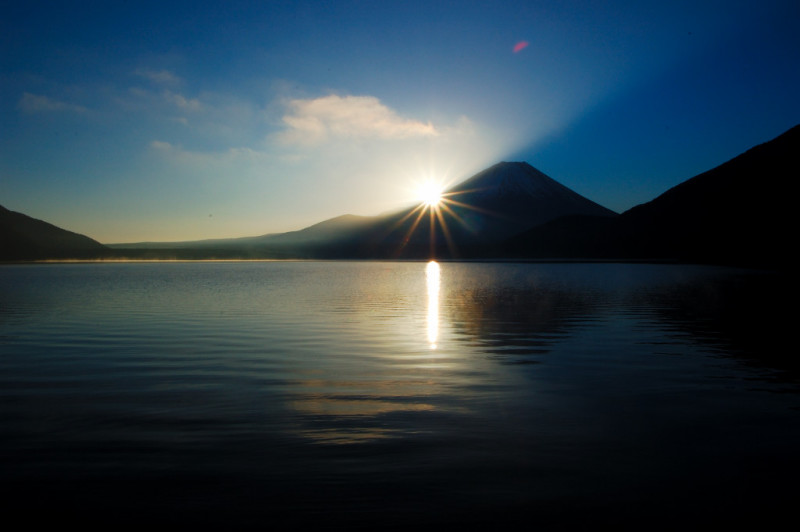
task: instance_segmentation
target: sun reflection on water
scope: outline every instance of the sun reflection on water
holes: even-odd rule
[[[445,297],[448,284],[442,285],[441,264],[432,260],[425,263],[398,263],[388,268],[388,276],[377,275],[358,282],[358,291],[348,292],[354,299],[369,294],[354,305],[342,305],[343,311],[354,312],[355,319],[344,321],[337,315],[333,326],[324,330],[324,341],[311,340],[308,360],[293,359],[299,365],[291,370],[292,390],[287,404],[292,415],[287,431],[306,440],[328,445],[356,445],[406,437],[403,427],[429,416],[463,416],[470,408],[462,404],[462,399],[468,399],[473,387],[474,360],[453,356],[449,339],[449,324],[446,313],[440,315],[440,297]],[[423,290],[427,298],[427,309],[424,301]]]
[[[438,263],[434,261],[430,261],[426,267],[427,290],[428,298],[427,327],[427,332],[430,349],[434,350],[437,348],[437,344],[439,329],[439,303],[440,281],[440,267]]]

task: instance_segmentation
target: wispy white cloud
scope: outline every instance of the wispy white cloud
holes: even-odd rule
[[[433,124],[402,117],[395,111],[381,103],[379,99],[371,96],[346,96],[330,95],[312,99],[293,99],[288,102],[288,112],[283,116],[282,121],[286,128],[278,137],[282,142],[293,144],[315,144],[336,138],[363,138],[400,139],[435,136],[439,134]]]
[[[179,93],[172,92],[166,89],[162,94],[163,98],[168,102],[186,111],[197,111],[201,109],[201,104],[198,98],[188,98]]]
[[[171,143],[164,141],[156,140],[150,141],[150,147],[157,150],[162,151],[170,151],[173,147]]]
[[[160,140],[152,140],[149,144],[150,149],[172,161],[177,163],[195,165],[211,171],[224,171],[231,168],[224,166],[233,163],[243,163],[262,162],[269,160],[270,156],[267,152],[246,147],[233,147],[217,151],[189,150],[178,144]]]
[[[24,92],[18,103],[18,108],[23,111],[31,113],[44,112],[75,112],[82,113],[88,110],[84,107],[79,105],[61,101],[42,95],[38,95],[27,92]]]
[[[199,98],[188,97],[181,93],[167,89],[161,90],[154,90],[138,87],[129,87],[126,93],[121,93],[116,98],[116,102],[124,108],[128,110],[138,110],[149,109],[154,112],[160,113],[177,111],[182,112],[197,112],[206,108]]]
[[[160,85],[174,86],[181,83],[182,79],[171,71],[163,69],[161,70],[155,70],[143,68],[139,68],[133,72],[136,75],[147,79],[153,83]]]

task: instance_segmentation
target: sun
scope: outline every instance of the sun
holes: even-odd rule
[[[430,207],[436,207],[442,201],[443,193],[443,188],[439,185],[432,181],[426,181],[419,186],[418,191],[418,196],[425,206]]]

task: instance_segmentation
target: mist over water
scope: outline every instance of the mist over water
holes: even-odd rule
[[[800,436],[797,366],[785,354],[789,320],[772,305],[781,281],[771,274],[700,266],[595,264],[514,264],[382,262],[246,262],[238,263],[146,263],[0,266],[0,466],[7,509],[43,520],[79,519],[84,523],[264,526],[311,524],[398,527],[477,522],[580,526],[604,522],[629,527],[751,521],[788,514],[793,500],[791,486],[800,471],[795,455]]]

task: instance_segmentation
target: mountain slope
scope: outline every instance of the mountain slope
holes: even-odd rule
[[[793,226],[797,200],[787,190],[800,174],[800,126],[796,126],[783,134],[676,186],[649,202],[630,209],[611,222],[586,218],[563,219],[535,228],[508,241],[505,248],[509,255],[533,257],[656,259],[763,266],[786,265],[789,260],[789,228]]]
[[[284,243],[301,244],[326,243],[341,238],[341,235],[347,235],[364,230],[380,218],[346,214],[326,220],[300,230],[277,234],[266,235],[262,237],[258,237],[261,242],[268,244]]]
[[[623,214],[614,245],[619,250],[639,249],[642,254],[666,253],[682,259],[693,258],[704,261],[771,262],[788,258],[788,231],[794,221],[794,214],[797,204],[792,194],[788,194],[788,186],[800,176],[800,126],[796,126],[773,140],[755,147],[727,162],[680,184],[648,203],[635,207]]]
[[[5,208],[0,205],[0,260],[23,260],[80,258],[93,258],[106,254],[107,248],[98,242],[86,236],[62,229],[51,224]]]
[[[171,249],[176,250],[189,248],[193,249],[212,248],[218,249],[231,248],[254,248],[268,244],[285,243],[295,244],[324,242],[331,238],[336,238],[339,234],[362,227],[375,218],[353,215],[342,215],[299,230],[282,233],[271,233],[257,236],[228,238],[208,239],[193,241],[120,243],[106,244],[111,249]]]
[[[131,258],[140,258],[207,259],[211,258],[230,259],[242,258],[251,259],[303,259],[344,257],[340,250],[342,241],[353,239],[359,230],[369,227],[377,218],[352,215],[342,215],[299,230],[282,233],[273,233],[257,236],[222,239],[212,239],[193,241],[117,243],[107,245],[119,255]]]

